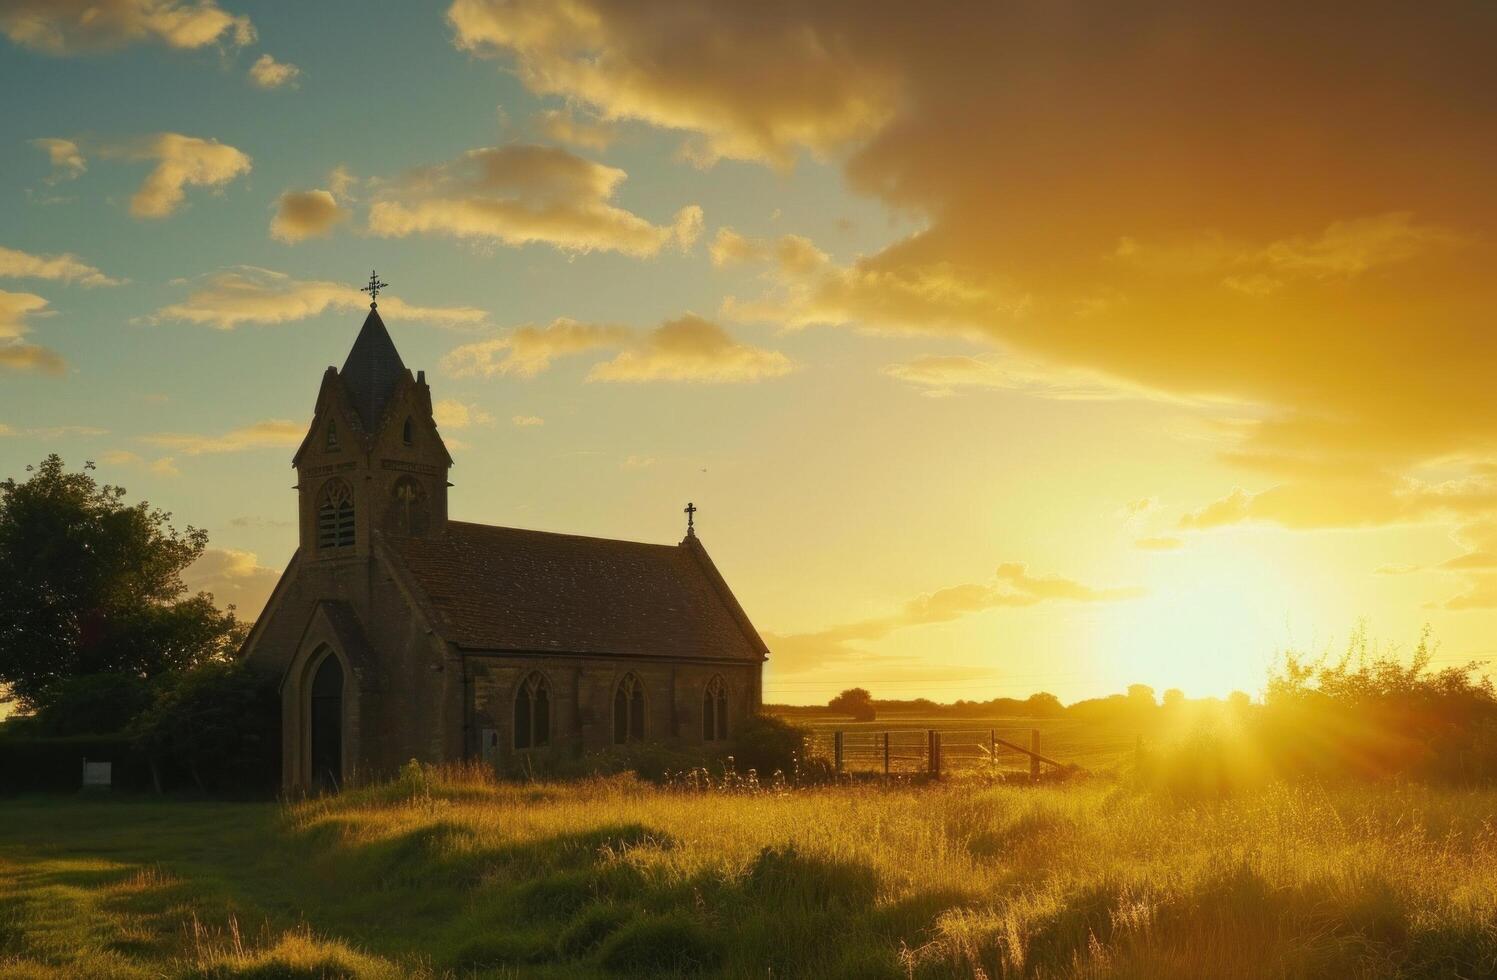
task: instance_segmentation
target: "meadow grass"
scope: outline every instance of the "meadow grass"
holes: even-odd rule
[[[1323,787],[1275,784],[1226,800],[1181,800],[1108,779],[1029,787],[963,781],[931,786],[847,786],[748,794],[671,791],[620,778],[567,784],[497,784],[474,773],[411,771],[401,781],[287,805],[37,798],[0,802],[0,975],[8,977],[390,977],[403,976],[1056,977],[1497,976],[1497,794],[1390,784]]]

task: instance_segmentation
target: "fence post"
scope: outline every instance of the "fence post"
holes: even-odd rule
[[[941,743],[939,731],[932,729],[928,731],[928,767],[931,777],[935,779],[941,779]]]
[[[883,764],[884,774],[887,778],[890,772],[890,733],[886,730],[883,734]]]
[[[996,744],[996,731],[990,728],[990,768],[996,770],[997,766]]]
[[[844,765],[844,732],[840,730],[834,731],[834,768],[837,773],[842,773]]]
[[[1031,729],[1031,743],[1030,772],[1032,780],[1037,780],[1040,775],[1040,762],[1038,756],[1040,749],[1040,729]]]

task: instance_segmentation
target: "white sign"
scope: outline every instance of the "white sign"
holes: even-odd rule
[[[83,766],[82,784],[84,788],[97,787],[110,787],[112,783],[112,762],[90,762],[84,759]]]

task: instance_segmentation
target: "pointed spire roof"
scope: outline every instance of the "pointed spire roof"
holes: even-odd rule
[[[366,432],[374,432],[401,376],[405,374],[406,369],[378,312],[371,303],[371,309],[339,373]]]

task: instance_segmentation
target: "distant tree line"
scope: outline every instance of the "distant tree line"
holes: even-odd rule
[[[1224,701],[1217,698],[1187,699],[1180,689],[1168,688],[1160,699],[1150,685],[1132,684],[1125,693],[1083,700],[1066,705],[1050,692],[1038,692],[1025,698],[997,697],[987,700],[958,700],[946,704],[925,698],[905,699],[878,699],[862,687],[844,690],[828,702],[824,710],[827,714],[844,715],[855,721],[874,721],[883,713],[911,714],[933,718],[983,718],[987,717],[1052,718],[1066,717],[1107,722],[1151,720],[1174,714],[1189,705],[1225,705],[1240,709],[1252,703],[1250,696],[1237,690]],[[816,710],[779,706],[780,711]]]
[[[91,463],[73,472],[54,454],[32,468],[27,479],[0,482],[0,700],[15,702],[20,712],[0,725],[0,756],[5,762],[3,779],[24,785],[30,777],[46,782],[54,775],[24,770],[60,766],[70,753],[47,740],[89,740],[96,759],[101,750],[147,770],[156,789],[179,782],[202,790],[257,789],[273,782],[278,748],[274,691],[268,680],[241,667],[233,658],[248,630],[232,609],[218,610],[211,593],[189,593],[181,575],[206,549],[207,533],[192,527],[178,532],[168,514],[143,502],[127,504],[124,488],[96,482]]]

